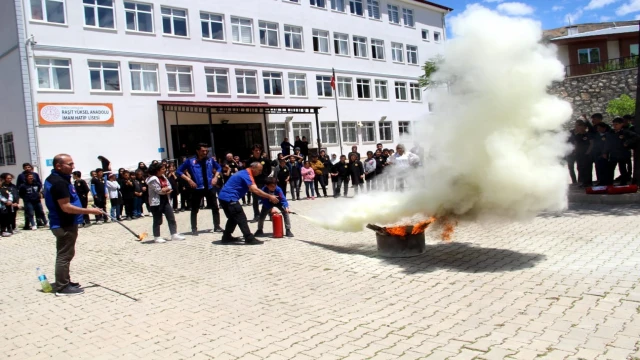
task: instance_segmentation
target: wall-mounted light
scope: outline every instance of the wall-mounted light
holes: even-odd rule
[[[387,116],[382,116],[380,120],[378,121],[382,122],[386,120],[387,118]]]
[[[227,125],[229,122],[229,120],[221,120],[221,122],[223,125]]]
[[[285,122],[291,122],[293,118],[293,116],[288,116],[285,118]]]

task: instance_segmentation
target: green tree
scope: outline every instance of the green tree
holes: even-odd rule
[[[441,54],[436,56],[432,58],[425,62],[425,63],[422,67],[424,74],[419,77],[419,85],[423,88],[432,88],[447,84],[448,86],[449,82],[447,81],[436,81],[432,79],[434,73],[439,70],[440,65],[445,61]]]
[[[623,93],[619,98],[613,99],[609,101],[606,109],[607,113],[613,116],[623,116],[627,114],[635,114],[635,99],[633,99],[629,96]]]

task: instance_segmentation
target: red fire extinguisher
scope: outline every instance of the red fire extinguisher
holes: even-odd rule
[[[273,235],[274,238],[283,238],[283,218],[281,214],[280,213],[276,213],[272,215]]]

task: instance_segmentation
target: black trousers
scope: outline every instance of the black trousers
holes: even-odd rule
[[[202,200],[206,198],[207,205],[212,211],[213,222],[214,228],[220,226],[220,217],[216,191],[215,189],[200,189],[198,190],[193,190],[191,200],[191,213],[190,218],[192,231],[197,231],[197,215],[199,211]]]
[[[576,156],[576,160],[578,169],[578,180],[581,185],[590,186],[592,182],[593,165],[591,156],[586,155]]]
[[[296,198],[300,201],[300,193],[302,181],[299,177],[298,179],[290,179],[291,187],[291,199],[295,200]]]
[[[123,198],[123,204],[126,215],[126,217],[131,218],[133,218],[133,198]],[[121,213],[122,215],[122,210]]]
[[[81,196],[83,195],[79,196],[81,204],[83,208],[87,208],[88,206],[88,200],[87,195]],[[84,214],[86,215],[83,215],[83,220],[84,224],[90,224],[90,218],[88,214]]]
[[[596,174],[598,182],[598,185],[612,185],[612,179],[609,179],[609,163],[607,159],[600,157],[595,160],[595,166]]]
[[[320,196],[318,184],[320,183],[321,187],[323,191],[323,195],[326,197],[327,196],[326,185],[326,184],[322,175],[316,175],[314,178],[314,189],[315,187],[316,196]]]
[[[566,161],[567,159],[567,165],[571,179],[573,184],[577,184],[577,179],[575,171],[575,167],[576,159],[574,155],[568,155]]]
[[[166,217],[171,235],[177,234],[177,226],[174,214],[171,205],[167,202],[162,202],[161,200],[161,204],[157,206],[152,206],[150,207],[153,218],[153,223],[152,227],[153,231],[153,237],[160,237],[160,227],[163,222],[163,215]]]
[[[640,171],[640,149],[634,149],[633,152],[633,183],[636,184],[640,184],[640,177],[638,172]]]
[[[286,196],[287,190],[287,182],[285,181],[278,181],[278,185],[282,190],[284,195]]]
[[[68,227],[52,229],[52,232],[56,238],[56,251],[55,274],[55,282],[53,286],[55,291],[59,291],[65,288],[70,283],[70,263],[75,254],[75,245],[78,234],[78,225],[74,225]]]
[[[11,224],[11,213],[5,210],[4,210],[0,212],[0,232],[10,232],[12,231]]]
[[[94,196],[94,205],[98,208],[102,210],[106,213],[107,212],[106,207],[106,197],[103,195],[98,195]],[[105,222],[108,218],[103,215],[96,215],[96,221],[103,220],[104,218]]]
[[[172,203],[173,209],[174,211],[178,209],[178,192],[179,191],[175,190],[171,192]]]
[[[180,194],[181,209],[184,210],[190,208],[191,200],[190,202],[191,196],[191,191],[188,189],[181,189]]]
[[[261,198],[257,195],[253,193],[251,193],[252,200],[253,202],[252,207],[253,205],[254,219],[258,220],[257,219],[259,218],[260,210],[259,205],[260,207],[260,200]],[[258,188],[262,188],[263,185],[259,185]]]
[[[344,196],[346,197],[348,194],[349,182],[349,178],[343,178],[339,177],[338,176],[337,181],[335,184],[334,193],[334,197],[336,197],[340,196],[340,190],[343,184],[344,184]]]
[[[253,238],[253,235],[250,230],[246,216],[241,205],[237,201],[231,202],[224,201],[220,201],[220,204],[224,212],[227,219],[223,234],[223,238],[230,238],[235,230],[236,226],[239,227],[244,237],[245,241]]]
[[[609,164],[610,168],[609,169],[609,177],[611,180],[611,185],[613,182],[616,166],[619,168],[621,174],[620,177],[620,185],[627,185],[630,179],[629,174],[627,170],[627,159],[621,158],[615,159],[610,159]]]

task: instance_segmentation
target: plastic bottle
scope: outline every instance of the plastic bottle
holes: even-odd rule
[[[46,275],[45,275],[42,271],[39,267],[35,270],[37,270],[37,275],[38,279],[40,282],[42,287],[42,291],[45,293],[50,293],[53,291],[52,287],[47,279]]]

